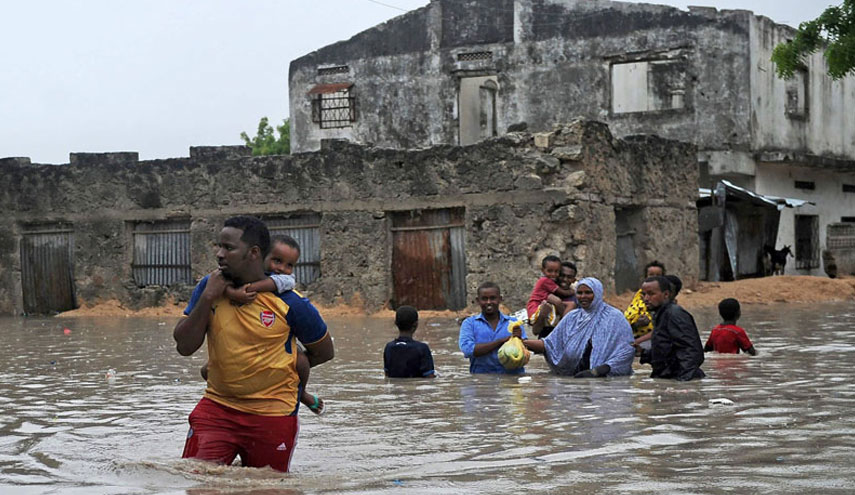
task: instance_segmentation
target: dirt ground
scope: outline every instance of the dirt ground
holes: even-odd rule
[[[855,300],[855,278],[833,279],[811,276],[776,276],[763,278],[747,279],[731,282],[699,282],[695,288],[683,288],[678,297],[679,304],[688,309],[714,307],[723,299],[730,297],[738,299],[741,304],[767,304],[785,302],[801,303]],[[635,293],[626,293],[621,295],[607,297],[607,301],[618,308],[626,308]]]
[[[720,300],[733,296],[743,304],[767,304],[785,302],[805,303],[855,300],[855,278],[831,279],[823,277],[803,276],[779,276],[727,282],[700,282],[695,288],[684,288],[678,298],[680,304],[688,309],[715,307]],[[115,316],[140,317],[180,317],[185,304],[168,304],[163,306],[133,310],[124,307],[117,301],[108,301],[90,306],[85,304],[80,308],[59,314],[63,317]],[[342,305],[336,306],[317,306],[321,314],[328,317],[334,317],[367,314],[360,308]],[[477,309],[473,306],[468,309],[460,311],[420,311],[421,319],[434,318],[457,318],[467,316]],[[624,294],[607,296],[607,302],[621,309],[626,308],[634,295],[629,292]],[[369,315],[380,318],[394,318],[394,310],[384,309]],[[511,312],[511,308],[504,308],[506,312]]]

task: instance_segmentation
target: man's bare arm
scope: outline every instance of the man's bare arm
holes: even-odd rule
[[[178,322],[174,330],[173,336],[177,344],[177,351],[184,356],[190,355],[200,348],[204,340],[210,318],[212,303],[222,295],[226,285],[226,281],[219,270],[215,270],[209,276],[204,290],[197,303],[189,315]]]
[[[489,354],[495,350],[499,348],[513,336],[509,335],[507,337],[498,339],[494,341],[483,343],[476,344],[473,350],[473,356],[477,357]]]

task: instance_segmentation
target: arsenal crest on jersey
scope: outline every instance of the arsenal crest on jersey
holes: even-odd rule
[[[260,320],[262,324],[266,327],[270,327],[274,324],[275,320],[275,314],[271,311],[262,311],[260,314]]]

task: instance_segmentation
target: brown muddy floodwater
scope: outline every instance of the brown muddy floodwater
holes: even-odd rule
[[[648,367],[637,365],[634,377],[579,381],[550,375],[541,357],[536,356],[528,368],[531,382],[520,383],[517,377],[469,376],[468,363],[457,350],[458,324],[452,320],[423,320],[416,337],[431,344],[440,377],[434,380],[386,380],[381,372],[382,348],[395,334],[389,320],[351,317],[329,320],[337,350],[336,360],[313,370],[309,389],[325,397],[330,411],[321,419],[301,409],[301,431],[290,474],[236,467],[211,467],[201,462],[179,460],[187,427],[186,418],[205,388],[197,372],[205,358],[204,351],[186,359],[175,352],[171,334],[175,319],[137,318],[0,318],[0,494],[148,494],[433,493],[852,493],[855,489],[855,351],[854,304],[844,303],[810,308],[785,306],[745,307],[742,322],[759,351],[758,357],[709,355],[704,366],[709,378],[691,383],[650,380]],[[716,319],[712,311],[696,311],[704,340]],[[715,405],[715,399],[729,399],[733,405]]]

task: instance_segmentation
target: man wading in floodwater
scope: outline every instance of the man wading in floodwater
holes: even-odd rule
[[[703,378],[706,374],[699,368],[704,360],[704,351],[693,316],[673,301],[674,291],[668,278],[661,276],[653,276],[644,280],[641,288],[645,303],[651,312],[655,312],[651,349],[642,351],[640,364],[650,363],[652,367],[651,378],[668,378],[684,381]]]
[[[334,358],[333,344],[325,323],[310,302],[292,290],[279,294],[259,292],[253,301],[243,305],[234,305],[223,293],[229,283],[238,287],[265,278],[264,259],[270,249],[270,236],[267,228],[259,219],[242,216],[228,219],[220,233],[216,255],[219,268],[201,280],[194,291],[183,318],[175,327],[174,334],[179,354],[187,356],[198,350],[206,338],[209,361],[207,387],[204,395],[189,417],[190,428],[182,457],[199,459],[229,465],[240,454],[243,466],[258,467],[269,466],[278,471],[288,471],[298,430],[299,378],[296,370],[297,338],[305,345],[310,365],[314,366]]]

